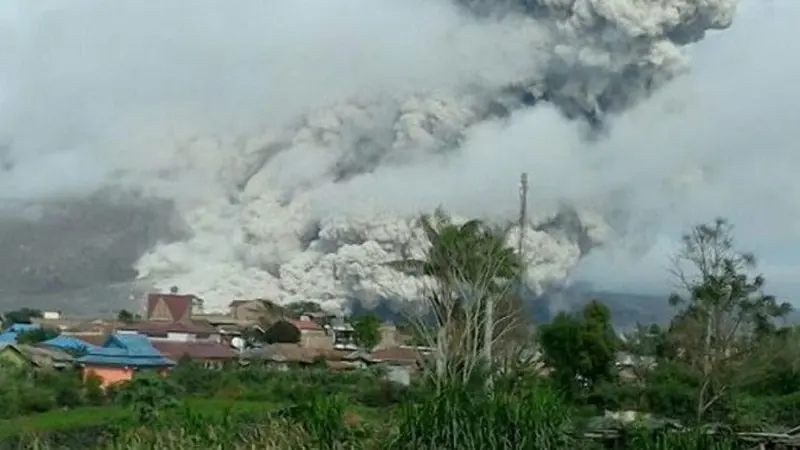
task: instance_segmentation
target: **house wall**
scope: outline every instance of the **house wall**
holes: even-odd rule
[[[257,321],[263,313],[260,302],[255,301],[239,304],[230,308],[230,314],[234,319],[248,321]]]
[[[84,382],[91,376],[97,376],[101,381],[101,387],[104,389],[113,384],[122,383],[129,381],[133,378],[136,371],[132,368],[112,367],[95,367],[90,366],[82,368],[82,375]],[[156,373],[162,376],[168,375],[170,369],[156,369]]]
[[[329,335],[323,330],[301,330],[301,336],[300,345],[305,348],[324,349],[332,349],[334,345],[334,341],[333,336]]]
[[[94,376],[99,378],[101,382],[101,387],[104,389],[113,384],[130,381],[133,377],[134,372],[131,368],[109,367],[84,367],[82,373],[84,382],[91,376]]]
[[[196,340],[196,335],[191,333],[171,332],[167,332],[166,340],[173,341],[187,342]]]

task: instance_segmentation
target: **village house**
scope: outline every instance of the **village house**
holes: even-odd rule
[[[107,339],[103,346],[90,348],[85,355],[77,359],[76,363],[81,369],[84,380],[90,377],[98,377],[103,388],[114,384],[131,380],[135,372],[143,370],[151,370],[163,374],[175,365],[175,361],[166,358],[155,348],[151,344],[146,336],[134,334],[112,334]]]
[[[260,321],[268,312],[264,300],[258,299],[252,300],[234,300],[229,305],[229,316],[234,319],[240,321],[246,321],[255,323]]]
[[[313,349],[334,349],[334,338],[332,333],[306,315],[302,315],[299,320],[293,320],[289,321],[292,325],[300,331],[300,346]]]
[[[360,352],[340,351],[331,349],[311,348],[289,343],[279,343],[246,350],[240,355],[243,364],[260,363],[269,365],[278,370],[284,371],[292,368],[307,367],[317,363],[324,364],[328,369],[337,371],[362,369],[367,367],[372,361],[369,355]]]
[[[330,334],[333,340],[333,347],[338,350],[355,350],[359,347],[355,344],[354,335],[354,330],[352,326],[341,318],[335,318],[330,325],[325,326],[326,331]]]
[[[66,335],[59,335],[54,338],[41,342],[37,346],[46,348],[50,348],[73,353],[84,353],[96,346],[85,341],[81,340],[74,336]]]
[[[138,333],[146,336],[154,341],[160,340],[184,342],[190,342],[201,340],[219,342],[221,339],[216,329],[208,323],[194,318],[202,309],[202,300],[193,295],[173,293],[169,294],[148,294],[146,320],[120,324],[116,328],[116,332],[126,334]]]
[[[72,367],[74,362],[74,357],[67,352],[52,348],[43,348],[31,345],[9,344],[0,344],[0,361],[6,362],[19,367],[30,367],[40,369],[52,369],[61,370]]]
[[[179,361],[183,358],[188,358],[198,363],[207,368],[221,368],[227,363],[238,360],[238,354],[229,346],[222,343],[212,341],[178,342],[172,342],[164,340],[151,340],[152,346],[159,351],[162,355],[175,361]]]
[[[174,292],[169,294],[162,294],[154,293],[148,294],[147,300],[146,319],[148,321],[190,324],[194,316],[202,314],[203,310],[203,300],[196,296],[191,294],[179,294]]]
[[[196,316],[196,321],[202,323],[206,323],[215,329],[220,338],[220,342],[226,345],[236,347],[235,342],[237,338],[242,339],[248,330],[255,330],[263,334],[264,330],[258,321],[253,321],[237,319],[226,314],[203,314]]]

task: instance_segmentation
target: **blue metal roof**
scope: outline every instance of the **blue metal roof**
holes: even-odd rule
[[[5,333],[0,333],[0,343],[16,343],[16,337],[17,337],[16,333],[10,332],[3,332]]]
[[[17,334],[21,333],[26,332],[37,330],[41,328],[41,326],[37,324],[14,323],[4,331]]]
[[[162,357],[161,353],[151,344],[147,336],[139,334],[128,333],[122,334],[111,334],[104,345],[105,348],[118,348],[126,350],[128,355],[143,357]]]
[[[60,335],[56,337],[40,343],[42,345],[66,350],[79,351],[87,351],[92,348],[97,347],[71,336]]]
[[[103,347],[87,348],[87,354],[76,361],[81,364],[139,367],[166,367],[175,365],[174,361],[164,357],[158,350],[153,347],[146,336],[137,334],[111,334]]]

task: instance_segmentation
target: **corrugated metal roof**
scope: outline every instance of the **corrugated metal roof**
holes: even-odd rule
[[[71,336],[60,335],[52,339],[40,343],[40,345],[67,350],[78,351],[87,350],[95,346],[79,339]]]
[[[41,326],[37,324],[33,324],[15,323],[6,329],[6,332],[14,333],[17,334],[37,330],[41,328]]]
[[[3,332],[5,333],[0,333],[0,343],[5,343],[7,344],[16,343],[16,337],[17,337],[16,333],[10,332]]]
[[[159,367],[174,366],[175,362],[165,357],[156,349],[152,345],[146,336],[135,334],[111,334],[103,347],[89,348],[88,354],[76,360],[80,364],[138,367]]]
[[[111,334],[104,346],[106,348],[116,347],[126,350],[128,354],[132,356],[151,357],[159,357],[162,355],[152,345],[147,336],[139,334]]]

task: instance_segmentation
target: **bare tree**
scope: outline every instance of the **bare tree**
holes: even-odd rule
[[[765,281],[761,275],[749,276],[756,266],[755,256],[735,249],[732,226],[725,219],[716,219],[713,223],[696,226],[683,237],[683,249],[674,257],[672,273],[684,292],[684,296],[672,295],[670,303],[681,308],[671,327],[670,338],[678,347],[678,356],[697,372],[702,381],[696,404],[697,420],[701,419],[712,406],[730,391],[732,385],[739,381],[754,368],[748,366],[762,337],[774,326],[774,321],[786,316],[792,308],[788,303],[778,303],[774,297],[762,293]]]

